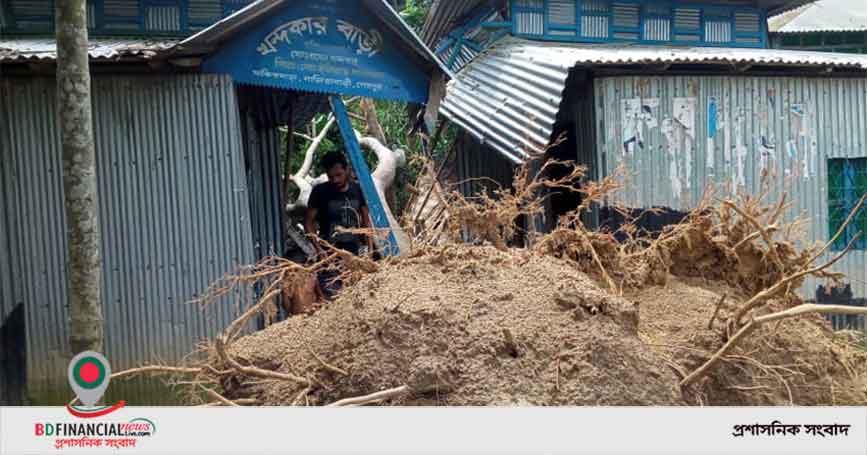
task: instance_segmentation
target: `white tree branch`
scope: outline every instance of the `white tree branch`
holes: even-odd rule
[[[315,137],[305,152],[305,155],[303,163],[300,169],[295,173],[294,177],[301,178],[306,177],[309,173],[311,169],[315,152],[326,136],[329,130],[335,121],[335,117],[333,115],[329,115],[328,120],[323,128]]]
[[[299,191],[299,195],[293,203],[287,205],[287,211],[292,212],[306,208],[309,200],[310,195],[314,186],[327,181],[328,179],[326,174],[323,174],[313,179],[311,176],[300,177],[296,175],[290,177],[290,181],[298,187]]]
[[[405,152],[400,149],[392,150],[385,146],[379,141],[372,137],[359,137],[359,144],[366,149],[373,151],[377,155],[378,163],[371,175],[378,195],[382,203],[387,218],[397,241],[401,251],[407,251],[410,247],[410,241],[408,236],[404,233],[388,205],[385,192],[394,181],[398,167],[404,166],[406,162]]]

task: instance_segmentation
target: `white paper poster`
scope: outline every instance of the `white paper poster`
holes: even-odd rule
[[[759,117],[760,131],[758,146],[760,161],[760,169],[765,170],[772,166],[772,162],[776,159],[776,141],[774,128],[776,117],[776,94],[774,89],[769,89],[765,100],[760,105]]]
[[[630,98],[621,101],[621,112],[622,132],[621,136],[622,146],[622,150],[625,155],[634,153],[638,149],[644,150],[646,146],[646,136],[650,130],[658,127],[657,115],[659,103],[659,99],[650,99]]]

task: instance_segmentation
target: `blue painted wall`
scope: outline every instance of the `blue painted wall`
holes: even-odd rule
[[[202,29],[248,4],[252,0],[88,0],[88,21],[91,34],[95,36],[185,36]],[[47,34],[53,32],[54,16],[54,0],[0,0],[0,10],[4,16],[0,23],[0,33],[7,35],[16,35]]]
[[[321,93],[352,95],[424,103],[427,98],[429,80],[419,64],[414,64],[410,53],[397,46],[403,41],[356,2],[338,1],[323,2],[287,5],[228,43],[204,62],[203,71],[211,73],[230,74],[236,82]]]
[[[536,40],[588,43],[633,43],[647,45],[666,45],[768,48],[768,37],[765,12],[756,8],[729,5],[724,2],[713,3],[669,2],[653,0],[512,0],[507,8],[504,1],[501,9],[485,4],[438,41],[435,52],[450,70],[457,72],[486,48],[505,34]]]
[[[632,42],[646,44],[669,44],[736,47],[767,47],[766,13],[759,9],[711,2],[697,3],[672,3],[653,0],[512,0],[511,5],[511,31],[514,35],[528,38],[558,41],[589,42]]]

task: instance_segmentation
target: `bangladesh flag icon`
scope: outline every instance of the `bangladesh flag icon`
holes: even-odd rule
[[[68,370],[68,377],[70,385],[81,403],[87,406],[93,406],[97,403],[104,393],[108,386],[111,374],[110,365],[104,356],[99,353],[91,351],[86,351],[77,355],[71,360]]]

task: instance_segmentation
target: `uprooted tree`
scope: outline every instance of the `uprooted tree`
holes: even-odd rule
[[[831,404],[867,402],[867,353],[827,330],[820,313],[867,314],[865,308],[804,304],[796,292],[807,276],[836,281],[842,277],[828,269],[847,252],[819,262],[849,222],[826,245],[796,247],[801,220],[785,221],[786,195],[777,204],[768,204],[768,184],[757,197],[725,197],[715,202],[711,191],[685,220],[653,236],[640,235],[636,224],[628,221],[614,231],[591,231],[579,220],[594,204],[613,201],[623,186],[617,176],[572,187],[582,168],[560,181],[541,178],[548,163],[532,176],[523,168],[511,189],[501,189],[472,201],[451,190],[433,196],[447,216],[428,210],[434,221],[413,232],[413,249],[408,255],[378,263],[333,249],[319,263],[303,266],[276,257],[268,259],[216,284],[203,301],[214,301],[236,286],[258,285],[263,296],[215,338],[204,343],[184,366],[153,365],[118,373],[114,377],[130,377],[140,373],[173,375],[171,382],[188,390],[190,402],[217,405],[282,404],[360,405],[393,402],[409,404]],[[245,323],[261,312],[273,311],[275,298],[301,283],[305,276],[327,267],[340,267],[348,287],[336,300],[313,315],[296,317],[258,333],[244,334]],[[508,248],[516,217],[539,213],[544,187],[584,193],[582,205],[530,248]],[[688,280],[711,284],[685,298],[669,289],[671,282]],[[641,311],[624,297],[662,294],[662,299],[641,301]],[[699,305],[699,295],[712,296],[716,301]],[[466,237],[481,246],[462,244]]]
[[[387,195],[395,180],[398,170],[407,163],[406,152],[399,148],[389,148],[383,129],[372,101],[364,98],[353,98],[347,103],[351,106],[357,102],[361,114],[349,112],[353,119],[364,122],[366,126],[365,134],[355,131],[362,149],[372,152],[376,157],[377,163],[371,175],[376,189],[390,224],[401,248],[409,248],[408,239],[404,235],[389,203]],[[302,162],[298,170],[288,175],[288,180],[296,187],[298,194],[294,201],[288,203],[286,209],[288,216],[297,216],[306,209],[312,189],[316,185],[327,181],[327,177],[324,173],[317,176],[312,174],[315,158],[318,151],[336,123],[336,119],[331,113],[324,117],[317,117],[310,120],[306,132],[288,132],[307,142]],[[323,126],[318,125],[324,122]]]

